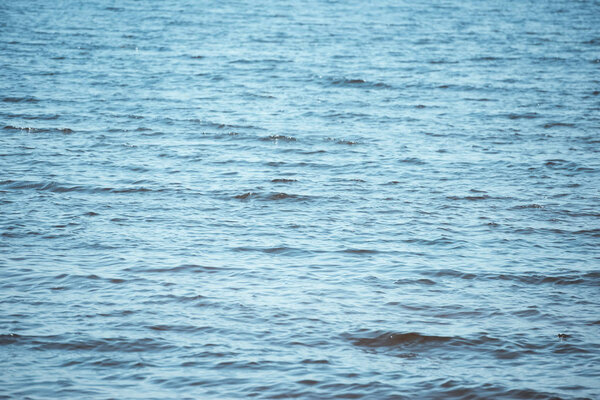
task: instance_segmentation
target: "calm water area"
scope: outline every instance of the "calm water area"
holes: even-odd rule
[[[327,1],[57,0],[3,0],[0,5],[0,399],[289,399],[599,399],[600,395],[600,1],[433,0]]]

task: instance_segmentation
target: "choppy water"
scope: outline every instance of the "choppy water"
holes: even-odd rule
[[[3,1],[0,10],[0,398],[407,398],[600,398],[600,26],[599,1],[435,1],[430,4],[396,1],[242,2],[236,1]]]

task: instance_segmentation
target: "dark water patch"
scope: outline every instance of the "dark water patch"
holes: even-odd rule
[[[195,123],[203,126],[208,128],[222,130],[228,130],[234,134],[237,131],[254,131],[258,130],[263,131],[266,129],[259,126],[254,125],[238,124],[231,123],[217,122],[202,119],[192,118],[184,121]],[[207,134],[206,132],[202,134]]]
[[[279,135],[269,135],[271,136],[261,137],[260,139],[261,141],[280,142],[295,142],[298,140],[297,139],[291,136]]]
[[[438,277],[449,277],[468,280],[491,281],[497,280],[506,281],[517,283],[527,286],[532,285],[536,286],[544,284],[559,285],[595,285],[600,277],[600,272],[577,273],[573,273],[553,275],[548,275],[532,272],[528,272],[521,274],[496,274],[480,272],[481,273],[464,273],[456,270],[446,269],[432,273],[428,272],[423,274]],[[401,279],[400,283],[409,283],[413,282],[417,283],[417,281]]]
[[[270,181],[273,183],[290,183],[297,182],[297,180],[296,179],[284,178],[277,178]]]
[[[488,195],[483,195],[479,196],[446,196],[447,199],[452,200],[457,200],[476,201],[487,200],[492,199],[492,197]]]
[[[280,193],[274,193],[268,196],[267,199],[270,200],[284,200],[291,199],[296,200],[301,199],[302,196],[299,196],[294,194],[290,194],[282,192],[278,192]]]
[[[335,144],[347,145],[351,146],[360,144],[362,144],[358,141],[343,139],[339,139],[335,138],[329,137],[325,139],[325,141],[332,142],[337,143]]]
[[[600,237],[600,227],[599,229],[595,229],[579,230],[571,232],[571,234],[576,235],[583,235],[595,237]]]
[[[360,143],[356,141],[346,140],[336,140],[335,143],[345,145],[355,145],[360,144]]]
[[[62,184],[55,182],[41,182],[15,181],[9,180],[0,182],[0,185],[5,185],[7,189],[18,190],[31,189],[43,191],[48,191],[58,193],[63,193],[75,191],[80,191],[87,190],[87,188],[83,186],[78,185]]]
[[[419,165],[423,165],[427,164],[424,160],[414,157],[407,157],[409,158],[405,158],[398,161],[401,163],[406,164]]]
[[[517,399],[528,400],[560,400],[564,398],[551,392],[534,390],[535,389],[523,388],[516,389],[493,383],[475,384],[471,382],[451,380],[444,382],[427,389],[432,398],[469,400],[474,399],[488,399],[511,400]],[[586,398],[577,398],[581,400]]]
[[[178,295],[170,294],[166,295],[162,294],[160,295],[155,295],[150,298],[145,299],[141,302],[144,306],[163,305],[170,305],[172,306],[180,304],[189,304],[194,307],[203,308],[214,307],[219,305],[209,300],[205,296],[201,295]]]
[[[259,196],[258,193],[251,192],[247,192],[242,194],[234,196],[235,199],[246,200],[258,197]]]
[[[135,339],[123,337],[114,337],[99,339],[91,337],[82,337],[78,335],[58,335],[38,336],[9,334],[7,335],[0,335],[0,344],[5,345],[16,345],[28,347],[38,351],[51,351],[55,350],[81,352],[114,352],[118,353],[139,352],[159,352],[175,348],[176,347],[162,339],[146,338]]]
[[[352,88],[355,87],[363,88],[384,89],[388,89],[392,87],[384,82],[371,82],[363,79],[357,78],[333,78],[328,80],[329,85],[340,87]]]
[[[38,103],[39,99],[29,96],[25,96],[27,97],[4,97],[1,101],[8,103]]]
[[[525,113],[519,114],[513,113],[506,115],[507,118],[512,120],[527,119],[535,119],[541,117],[541,115],[537,113],[533,112],[529,112],[531,113]]]
[[[424,272],[422,274],[430,276],[439,277],[449,277],[463,279],[468,280],[472,280],[477,278],[477,274],[462,272],[457,270],[451,269],[439,269],[441,270],[436,270]]]
[[[41,337],[32,338],[30,345],[36,350],[43,350],[82,351],[127,353],[132,352],[138,353],[145,352],[160,352],[177,348],[164,340],[149,338],[136,339],[124,338],[113,338],[80,340],[56,336],[54,337]]]
[[[364,255],[375,254],[379,253],[379,251],[370,249],[360,249],[351,248],[342,250],[340,251],[343,253],[358,255]]]
[[[511,208],[517,210],[522,209],[543,209],[544,207],[545,206],[535,203],[530,203],[532,204],[528,204],[518,205]]]
[[[215,328],[211,327],[204,326],[182,325],[173,325],[160,324],[156,325],[150,325],[145,328],[153,331],[161,332],[184,333],[193,333],[208,332],[215,331]]]
[[[99,189],[100,191],[120,194],[133,193],[143,193],[155,191],[164,191],[164,189],[161,189],[155,190],[143,187],[125,187],[123,188],[103,188]]]
[[[10,125],[7,125],[2,128],[8,130],[17,131],[21,131],[29,133],[58,133],[69,134],[75,132],[69,128],[45,128],[23,127],[18,127]]]
[[[324,359],[305,359],[300,362],[303,364],[330,364],[330,362],[328,360]]]
[[[437,246],[450,248],[457,249],[464,247],[466,243],[466,241],[459,239],[453,239],[449,237],[445,236],[441,236],[436,238],[431,239],[419,238],[413,238],[403,239],[402,242],[405,243],[418,245],[425,246]]]
[[[571,172],[583,173],[588,172],[593,172],[597,171],[593,168],[579,165],[576,162],[559,159],[554,159],[548,160],[544,163],[544,166],[550,169],[555,170],[563,170]]]
[[[231,268],[224,268],[213,266],[209,266],[194,264],[183,264],[175,266],[171,266],[147,268],[140,268],[141,271],[149,273],[193,273],[212,274],[221,272],[226,271],[231,271]]]
[[[21,118],[27,120],[56,120],[60,118],[60,115],[56,114],[44,114],[38,115],[18,114],[10,114],[6,116],[9,118]]]
[[[478,57],[474,57],[469,59],[469,61],[480,62],[478,61],[495,62],[506,60],[511,60],[511,58],[500,57],[492,56],[480,56]]]
[[[408,279],[404,278],[406,279],[399,279],[394,282],[394,284],[399,285],[425,285],[427,286],[436,285],[436,282],[432,280],[423,278],[419,279]]]
[[[457,64],[460,62],[456,61],[449,60],[443,59],[438,59],[436,60],[431,60],[427,62],[430,64],[435,65],[442,64],[440,65],[449,64]]]
[[[546,123],[542,125],[543,128],[548,129],[558,127],[575,127],[575,124],[573,123],[566,123],[558,122],[554,122],[552,123]]]
[[[312,380],[308,379],[304,379],[304,380],[297,381],[296,383],[303,385],[307,385],[312,386],[316,385],[320,383],[320,381]]]
[[[281,255],[295,256],[309,253],[307,251],[300,248],[289,247],[285,246],[281,246],[277,247],[234,247],[232,251],[244,253],[251,252],[256,252],[268,254]]]
[[[0,345],[8,345],[15,344],[20,342],[24,339],[21,335],[14,333],[8,333],[6,334],[0,334]]]
[[[303,202],[312,200],[312,197],[310,196],[280,192],[268,193],[268,194],[252,192],[247,192],[242,194],[234,196],[233,199],[244,200],[271,201],[296,201]]]
[[[449,342],[463,339],[453,337],[429,335],[426,335],[414,332],[403,333],[375,331],[357,335],[347,335],[347,339],[351,341],[355,346],[375,348],[384,347],[403,347],[426,346],[431,346],[435,347]]]

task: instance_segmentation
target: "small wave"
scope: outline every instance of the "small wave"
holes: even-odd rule
[[[376,254],[380,252],[376,250],[366,249],[346,249],[341,251],[341,252],[351,254],[355,254],[359,255],[364,254]]]
[[[536,113],[531,113],[517,114],[511,113],[513,114],[508,114],[507,117],[508,118],[512,120],[525,119],[533,119],[538,118],[541,116],[540,115]]]
[[[170,267],[163,267],[144,269],[143,272],[154,273],[177,273],[181,272],[190,273],[208,273],[210,274],[219,272],[223,270],[223,268],[208,266],[193,264],[181,264],[181,265]]]
[[[176,347],[163,340],[151,338],[130,339],[121,337],[100,339],[72,337],[68,335],[30,336],[12,334],[0,335],[0,345],[11,345],[15,344],[29,346],[37,350],[55,350],[74,351],[78,352],[83,351],[106,352],[134,352],[163,351]]]
[[[232,250],[239,252],[260,252],[268,254],[285,255],[297,255],[306,253],[306,251],[298,248],[289,247],[285,246],[281,246],[277,247],[237,247]]]
[[[291,136],[277,135],[269,135],[271,136],[261,137],[260,140],[262,141],[266,141],[277,142],[281,141],[286,142],[293,142],[297,141],[297,139]]]
[[[417,165],[425,165],[426,163],[426,162],[418,158],[412,157],[407,157],[409,158],[405,158],[398,161],[401,163],[403,163]]]
[[[36,103],[40,101],[37,98],[29,96],[25,96],[27,97],[6,97],[2,99],[3,102],[12,103],[20,103],[24,102],[29,103]]]
[[[14,333],[10,333],[6,334],[0,334],[0,345],[9,345],[13,344],[18,343],[21,341],[22,337],[21,335]]]
[[[545,207],[536,203],[532,203],[532,204],[519,205],[512,208],[515,209],[542,209]]]
[[[332,78],[334,79],[329,79],[329,83],[332,85],[344,87],[352,87],[371,88],[375,88],[379,89],[390,88],[391,86],[385,83],[381,82],[371,82],[363,79],[357,78]]]
[[[471,273],[467,273],[451,269],[442,269],[440,270],[424,273],[426,275],[431,275],[437,277],[454,277],[462,279],[466,279],[469,280],[474,279],[478,276],[476,275]]]
[[[56,114],[40,115],[27,115],[15,114],[11,114],[7,117],[14,118],[21,118],[27,120],[56,120],[60,118],[60,115]]]
[[[253,192],[247,192],[242,194],[234,196],[235,199],[244,200],[257,199],[255,200],[272,201],[292,200],[301,201],[305,201],[311,198],[303,195],[291,194],[283,192],[278,192],[265,195]]]
[[[6,180],[8,181],[1,181],[0,184],[5,186],[9,189],[18,190],[30,189],[43,191],[47,191],[55,193],[80,192],[93,193],[113,193],[117,194],[138,193],[152,192],[154,191],[161,192],[166,189],[157,189],[155,190],[144,187],[124,187],[120,188],[102,187],[97,187],[86,185],[71,184],[54,182],[42,182],[20,181]]]
[[[360,142],[352,140],[342,139],[338,139],[329,137],[325,139],[325,140],[329,142],[334,142],[334,143],[343,145],[347,145],[351,146],[360,144]]]
[[[322,359],[315,360],[313,359],[305,359],[300,362],[303,364],[330,364],[330,362],[328,360]]]
[[[556,122],[552,123],[547,123],[542,125],[543,128],[548,129],[556,127],[575,127],[575,124],[573,123],[569,123]]]
[[[449,342],[457,339],[452,337],[427,335],[414,332],[405,333],[385,332],[381,332],[377,331],[364,336],[351,336],[348,338],[354,345],[362,347],[392,347],[401,346],[432,345]]]
[[[254,198],[258,196],[258,194],[253,192],[247,192],[242,194],[234,196],[235,199],[246,200],[252,198]]]
[[[293,199],[297,199],[300,197],[297,195],[293,194],[289,194],[281,192],[280,193],[276,193],[272,194],[269,196],[268,197],[269,200],[276,200]]]
[[[523,284],[532,285],[550,284],[553,285],[581,285],[588,284],[593,285],[600,276],[600,272],[576,273],[557,275],[546,275],[532,272],[521,274],[504,274],[484,273],[472,274],[450,269],[436,271],[423,274],[438,277],[451,277],[468,280],[493,280],[510,281]],[[400,280],[402,283],[407,280]]]
[[[281,178],[277,178],[270,181],[273,183],[288,183],[297,182],[297,180],[295,179]]]
[[[194,333],[200,332],[213,331],[217,329],[211,327],[200,326],[186,325],[173,325],[159,324],[157,325],[152,325],[146,326],[146,328],[153,331],[164,332]]]
[[[474,57],[469,59],[469,61],[498,61],[507,59],[508,58],[504,58],[492,56],[481,56],[479,57]]]
[[[572,172],[593,172],[596,170],[593,168],[578,165],[577,163],[565,160],[559,159],[552,159],[545,162],[544,166],[556,170],[564,170]]]
[[[420,279],[399,279],[394,282],[394,284],[399,285],[411,285],[415,284],[422,285],[428,285],[428,286],[437,284],[433,281],[429,279],[422,278]]]
[[[356,141],[346,140],[336,140],[337,145],[338,144],[349,145],[356,145],[360,143]]]
[[[22,131],[30,133],[52,133],[50,132],[69,134],[75,132],[69,128],[44,128],[24,127],[20,127],[9,125],[3,127],[3,129],[8,130],[18,131]]]
[[[85,190],[85,187],[77,185],[69,185],[61,184],[54,182],[39,182],[17,181],[8,180],[0,182],[0,185],[6,185],[10,189],[20,190],[25,189],[33,189],[58,193],[62,193],[74,191],[80,191]]]
[[[481,196],[447,196],[446,198],[450,200],[461,200],[474,201],[487,200],[493,198],[488,195],[483,195]]]
[[[442,59],[438,60],[431,60],[430,59],[429,64],[435,65],[440,64],[456,64],[460,63],[458,61],[454,61]]]

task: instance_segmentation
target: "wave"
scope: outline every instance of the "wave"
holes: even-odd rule
[[[277,247],[239,247],[233,248],[234,251],[239,252],[258,252],[268,254],[282,255],[289,256],[305,255],[309,253],[308,251],[300,248],[291,247],[283,246]]]
[[[29,103],[36,103],[40,100],[36,98],[31,96],[26,96],[24,97],[6,97],[2,99],[3,102],[12,103],[24,103],[22,102]]]
[[[19,190],[25,190],[30,189],[42,191],[47,191],[55,193],[80,192],[91,193],[109,193],[122,194],[133,193],[156,192],[162,192],[167,190],[163,188],[159,189],[152,189],[144,187],[123,187],[119,188],[103,187],[53,182],[43,182],[21,181],[6,180],[4,181],[0,181],[0,186],[5,186],[6,189]]]
[[[118,353],[123,352],[160,352],[176,348],[176,347],[165,340],[154,338],[142,338],[136,339],[120,337],[99,338],[84,338],[79,335],[73,337],[73,335],[59,335],[37,336],[21,335],[12,333],[0,335],[0,345],[15,345],[31,347],[35,350],[41,350],[45,351],[50,350],[75,351],[112,352]]]
[[[351,254],[355,254],[359,255],[366,254],[376,254],[380,252],[376,250],[366,249],[357,249],[349,248],[351,249],[346,249],[341,251],[341,252]]]
[[[312,197],[304,195],[292,194],[283,192],[267,193],[246,192],[241,194],[233,196],[234,199],[243,200],[251,200],[274,201],[281,201],[285,200],[290,201],[307,201],[312,200]]]
[[[374,332],[370,332],[364,336],[356,336],[352,335],[347,338],[356,346],[365,347],[394,347],[401,346],[408,347],[422,345],[434,345],[460,340],[464,341],[464,339],[455,337],[427,335],[415,332],[402,333],[390,332],[383,332],[378,331]]]
[[[297,140],[295,137],[282,135],[269,135],[271,136],[261,137],[260,140],[262,141],[281,142],[279,141],[288,142],[296,142]]]
[[[327,78],[326,81],[328,85],[340,87],[351,88],[364,88],[383,89],[387,89],[392,88],[392,86],[383,82],[374,82],[370,81],[360,78]]]
[[[442,278],[449,277],[467,280],[495,280],[510,281],[530,285],[548,284],[559,285],[580,285],[584,284],[595,285],[600,277],[600,271],[585,272],[585,273],[576,272],[564,274],[551,275],[547,275],[534,272],[526,272],[522,274],[488,273],[469,273],[451,269],[443,269],[438,271],[426,272],[420,272],[424,275]]]
[[[226,268],[228,269],[218,267],[208,266],[193,264],[182,264],[180,265],[174,266],[147,268],[140,268],[140,271],[150,273],[178,273],[182,272],[189,273],[204,273],[211,274],[216,273],[227,270],[228,271],[233,270],[230,268]]]
[[[3,127],[3,129],[8,130],[18,131],[22,131],[30,133],[58,133],[69,134],[75,132],[69,128],[45,128],[23,127],[19,127],[8,125]]]
[[[277,178],[270,181],[273,183],[290,183],[297,182],[297,180],[296,179],[284,178]]]

